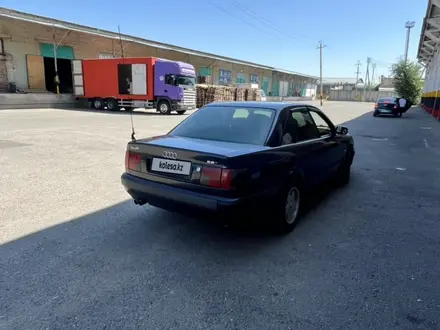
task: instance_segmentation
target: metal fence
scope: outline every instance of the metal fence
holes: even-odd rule
[[[349,91],[345,90],[331,90],[329,96],[329,100],[336,101],[354,101],[375,102],[378,98],[385,97],[390,97],[395,96],[395,92],[391,91],[385,91],[359,90],[357,91],[353,90]]]

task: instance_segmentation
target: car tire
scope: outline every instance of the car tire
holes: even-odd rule
[[[181,115],[185,114],[186,110],[180,110],[182,111],[177,111],[178,116],[179,115]]]
[[[373,113],[374,118],[375,117],[379,116],[378,115],[378,114],[375,110]]]
[[[104,100],[101,98],[94,98],[92,101],[92,107],[95,109],[100,110],[104,108]]]
[[[111,111],[117,111],[119,110],[119,106],[117,101],[114,99],[112,98],[110,98],[106,100],[107,105],[107,109]]]
[[[171,107],[170,103],[166,100],[162,100],[158,102],[157,107],[157,111],[161,114],[165,115],[169,115],[171,112]]]
[[[345,186],[349,183],[351,175],[351,167],[354,155],[353,151],[350,149],[348,149],[345,156],[343,161],[340,166],[337,173],[337,182],[338,186]]]
[[[294,229],[298,222],[301,214],[302,204],[302,195],[300,185],[292,184],[281,193],[278,198],[276,202],[276,216],[274,230],[279,234],[286,234],[290,233]]]

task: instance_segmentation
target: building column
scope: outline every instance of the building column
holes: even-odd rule
[[[0,92],[8,92],[9,89],[8,84],[8,78],[6,62],[6,55],[0,55]]]

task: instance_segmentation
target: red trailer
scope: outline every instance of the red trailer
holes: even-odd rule
[[[149,57],[137,58],[94,59],[74,60],[72,69],[75,95],[79,98],[84,98],[91,102],[92,106],[97,109],[102,109],[106,107],[110,110],[118,110],[122,107],[129,111],[136,107],[143,108],[155,108],[163,114],[169,114],[172,110],[183,114],[186,110],[195,108],[195,72],[193,66],[187,63],[171,61]]]

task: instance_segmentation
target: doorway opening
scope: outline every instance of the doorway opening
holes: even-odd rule
[[[67,59],[57,59],[58,74],[60,83],[59,87],[60,89],[60,93],[73,93],[72,71],[71,64],[71,60]],[[46,88],[48,91],[56,93],[55,76],[55,63],[53,57],[44,57],[44,68]]]

